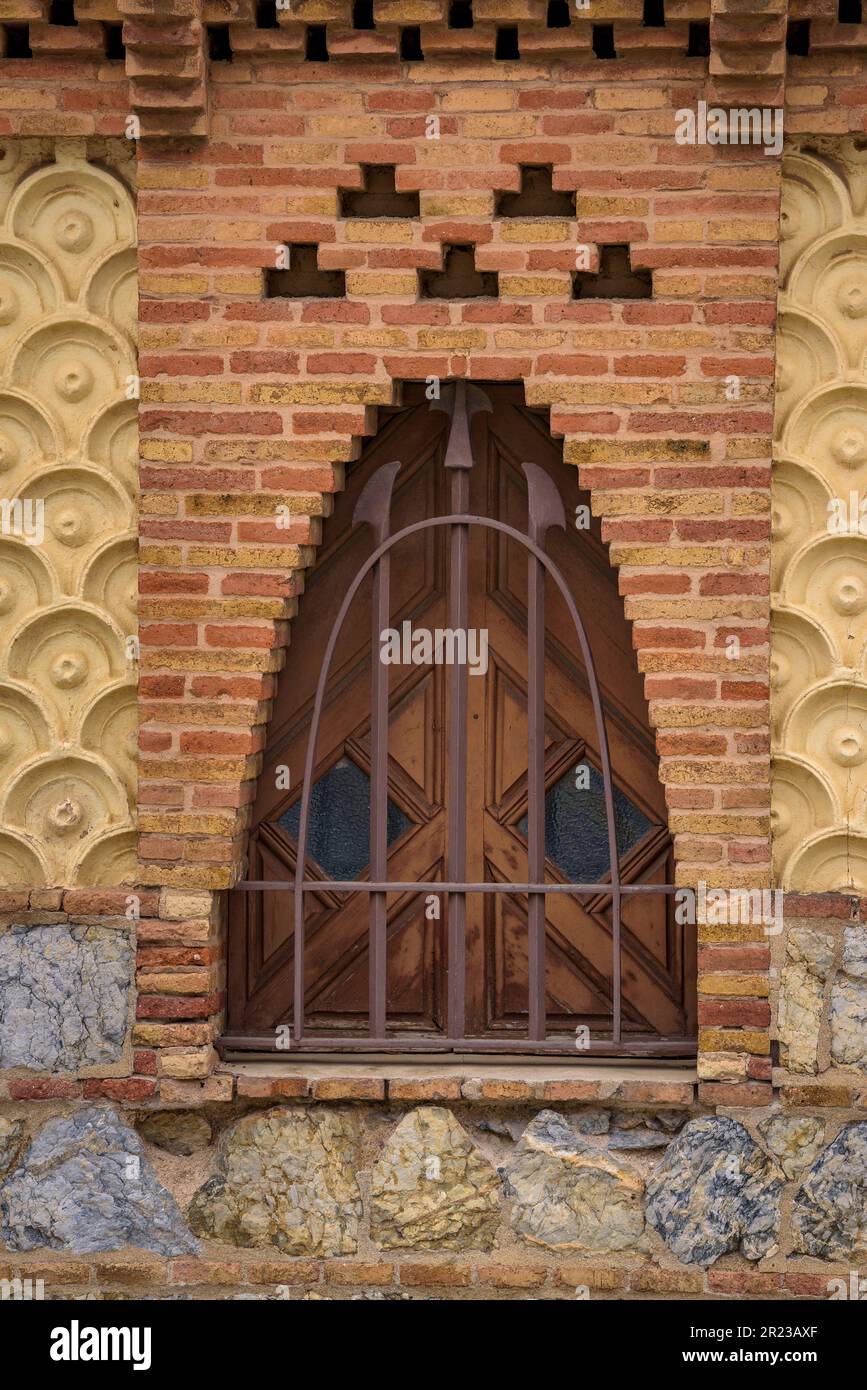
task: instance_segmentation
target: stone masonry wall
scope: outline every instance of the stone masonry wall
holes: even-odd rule
[[[859,134],[867,121],[863,26],[838,24],[832,0],[667,0],[665,28],[645,28],[634,0],[600,0],[553,28],[542,0],[476,0],[473,30],[450,31],[441,0],[377,0],[375,31],[352,30],[343,0],[301,0],[262,29],[243,0],[76,0],[77,26],[50,24],[44,0],[6,0],[1,13],[0,132],[11,145],[20,137],[136,139],[139,264],[140,591],[138,881],[101,887],[9,885],[0,894],[0,1003],[26,1021],[0,1033],[0,1277],[45,1275],[51,1293],[193,1291],[196,1296],[577,1296],[830,1296],[830,1281],[865,1272],[867,1205],[864,965],[867,909],[859,894],[787,894],[784,932],[749,924],[699,924],[699,1065],[642,1081],[639,1069],[537,1070],[532,1080],[506,1067],[422,1076],[353,1068],[233,1067],[217,1057],[225,987],[225,891],[243,872],[247,819],[278,675],[291,675],[291,615],[344,469],[406,381],[436,376],[522,380],[593,498],[618,574],[657,737],[681,884],[767,887],[771,882],[768,714],[770,499],[781,160],[757,148],[677,145],[675,111],[707,102],[785,107],[789,138]],[[652,299],[572,299],[577,246],[629,245],[632,269],[652,272]],[[339,298],[267,298],[266,275],[281,244],[316,245],[318,269],[346,274]],[[448,301],[419,296],[418,272],[441,268],[445,245],[473,244],[476,269],[499,275],[497,299]],[[419,193],[419,215],[389,221],[341,216],[340,191],[362,189],[364,165],[393,165],[396,189]],[[553,190],[576,193],[574,217],[497,217],[496,195],[520,190],[522,163],[551,165]],[[38,1168],[46,1198],[40,1231],[24,1224]],[[308,26],[325,26],[329,62],[307,60],[312,40]],[[400,60],[406,30],[418,28],[423,61]],[[610,24],[617,57],[603,59],[594,26]],[[88,1203],[95,1177],[109,1198],[99,1219]],[[17,46],[26,23],[32,58],[9,56]],[[289,531],[274,525],[279,504],[294,517]],[[255,1166],[268,1193],[249,1189]]]

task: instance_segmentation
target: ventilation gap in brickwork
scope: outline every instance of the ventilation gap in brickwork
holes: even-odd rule
[[[212,62],[232,62],[233,56],[228,25],[208,25],[207,29],[208,55]]]
[[[502,61],[519,60],[520,56],[518,30],[517,26],[504,26],[497,28],[494,59]]]
[[[708,57],[710,53],[710,26],[708,21],[696,21],[689,24],[688,37],[688,44],[686,56],[693,57]]]
[[[862,22],[862,5],[861,0],[839,0],[838,7],[838,22],[849,24],[857,24]]]
[[[106,58],[110,61],[124,61],[126,54],[125,45],[123,41],[123,24],[107,22],[103,24],[104,51]]]
[[[665,22],[664,0],[644,0],[643,7],[643,25],[646,27],[665,27]]]
[[[345,272],[341,270],[324,271],[319,269],[317,262],[318,244],[290,244],[289,249],[289,269],[267,268],[265,274],[265,297],[321,298],[328,297],[342,297],[345,293]]]
[[[553,189],[553,166],[549,165],[520,166],[521,186],[520,192],[502,192],[497,195],[495,216],[500,217],[575,217],[575,192]]]
[[[419,26],[408,26],[400,29],[400,57],[403,62],[416,62],[425,61],[421,43],[421,31]]]
[[[373,0],[354,0],[352,14],[352,27],[358,30],[371,30],[375,29],[374,7]]]
[[[474,22],[472,6],[472,0],[451,0],[448,16],[448,27],[455,29],[468,29],[473,27]]]
[[[625,243],[599,246],[599,272],[573,271],[573,298],[629,299],[652,298],[652,272],[647,269],[632,270],[630,248]]]
[[[272,29],[280,27],[277,13],[276,0],[258,0],[256,8],[256,28],[261,29]]]
[[[614,24],[593,24],[592,29],[592,45],[595,56],[600,59],[615,59],[617,55],[614,42]]]
[[[52,0],[49,10],[48,24],[63,26],[77,26],[77,21],[75,17],[73,0]]]
[[[329,62],[326,27],[324,24],[307,25],[306,32],[305,59],[310,62]]]
[[[499,293],[498,272],[479,272],[475,266],[475,245],[443,245],[443,270],[422,269],[418,272],[421,297],[460,300],[484,297],[497,297]]]
[[[3,58],[8,59],[29,59],[33,56],[29,40],[29,25],[10,25],[2,25],[3,49]]]
[[[805,57],[809,56],[810,42],[810,21],[806,20],[788,21],[786,36],[786,50],[789,55]]]
[[[361,165],[365,185],[362,190],[340,189],[340,216],[344,218],[414,218],[420,215],[419,191],[397,191],[395,182],[396,168],[389,165]]]
[[[569,0],[548,0],[547,16],[546,21],[548,28],[558,28],[569,27],[571,23]]]

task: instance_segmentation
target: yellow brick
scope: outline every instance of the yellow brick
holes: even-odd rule
[[[189,564],[195,567],[225,566],[235,568],[280,568],[296,569],[312,561],[313,556],[311,551],[298,546],[272,547],[244,547],[192,546],[189,552]]]
[[[340,115],[312,116],[307,118],[308,128],[313,135],[343,139],[384,138],[386,133],[385,117],[358,114],[353,112]]]
[[[429,166],[445,166],[469,169],[479,166],[484,167],[491,158],[490,148],[484,143],[450,139],[435,141],[419,141],[419,163],[422,167]]]
[[[576,200],[576,210],[579,217],[601,216],[605,217],[622,216],[646,216],[649,209],[648,199],[640,198],[598,195],[594,196],[579,196]]]
[[[721,493],[708,491],[646,492],[603,491],[597,490],[591,493],[595,511],[598,502],[599,509],[605,516],[632,515],[677,515],[696,516],[717,514],[724,510],[725,498]]]
[[[715,331],[689,328],[669,328],[671,329],[650,330],[646,332],[645,341],[646,346],[652,348],[684,349],[697,347],[716,350],[717,336]]]
[[[139,166],[137,176],[138,189],[202,188],[207,186],[209,181],[209,169],[190,165],[180,166],[148,163]]]
[[[148,218],[148,236],[151,241],[185,242],[183,243],[200,241],[210,234],[210,225],[205,219],[181,218],[155,218]]]
[[[464,133],[470,137],[484,139],[533,138],[536,133],[536,117],[530,113],[511,112],[506,114],[476,115],[467,116],[463,123]]]
[[[141,401],[146,402],[177,403],[183,402],[236,404],[241,402],[241,385],[237,383],[222,383],[207,381],[201,381],[188,384],[153,382],[143,382],[141,388]]]
[[[164,326],[139,325],[139,345],[142,350],[162,348],[173,346],[181,343],[182,333],[179,328]]]
[[[248,347],[257,344],[260,330],[258,326],[239,324],[220,323],[193,328],[191,332],[191,342],[198,347]]]
[[[411,271],[402,271],[388,272],[346,271],[346,290],[349,295],[392,296],[416,296],[418,286],[417,275]]]
[[[174,546],[152,546],[144,544],[140,546],[139,559],[141,565],[167,566],[173,568],[180,567],[182,560],[182,553],[180,547]]]
[[[208,276],[200,274],[187,274],[183,273],[173,274],[141,271],[139,275],[139,289],[142,294],[203,295],[208,291]]]
[[[252,272],[247,274],[227,275],[220,275],[215,277],[214,287],[218,293],[257,296],[261,294],[263,279],[261,272]]]
[[[708,1050],[714,1052],[732,1051],[747,1052],[756,1055],[767,1055],[770,1051],[770,1041],[767,1033],[756,1030],[725,1030],[699,1029],[699,1051]]]
[[[348,242],[357,242],[391,244],[399,243],[408,244],[413,241],[413,225],[411,221],[394,218],[372,220],[352,219],[345,222],[345,237]]]
[[[712,167],[706,175],[708,189],[719,191],[748,191],[776,189],[780,181],[779,164],[769,160],[767,164],[745,167],[740,164],[731,166],[723,165]]]
[[[712,547],[632,547],[612,544],[609,557],[612,564],[628,563],[633,565],[673,567],[680,566],[709,566],[724,564],[724,553],[721,549]]]
[[[599,87],[594,96],[594,104],[598,110],[623,110],[657,108],[668,106],[669,99],[667,93],[660,88],[633,88],[631,84],[617,87]]]
[[[501,274],[499,280],[501,296],[530,297],[553,297],[560,298],[568,296],[571,288],[571,281],[568,275],[556,276]]]
[[[0,87],[0,108],[10,110],[52,110],[55,106],[55,95],[50,89],[37,86],[21,86]]]
[[[495,208],[493,194],[476,196],[441,193],[429,194],[422,192],[420,196],[420,211],[422,216],[431,217],[435,216],[450,217],[464,216],[477,217],[491,217]]]
[[[272,144],[266,143],[264,151],[264,163],[269,166],[316,165],[331,165],[339,162],[339,148],[338,144],[300,141],[299,142]]]
[[[344,332],[341,345],[348,347],[391,348],[406,346],[409,341],[408,335],[401,328],[366,328],[362,329],[349,329]]]
[[[615,131],[619,134],[630,136],[637,135],[673,136],[676,126],[675,115],[671,110],[664,111],[649,111],[622,113],[615,118]]]
[[[828,96],[828,87],[823,85],[795,85],[787,84],[786,95],[786,103],[789,108],[799,106],[823,106]]]
[[[251,401],[275,405],[292,405],[392,404],[393,390],[391,383],[328,382],[309,382],[281,385],[260,384],[252,388],[250,395]]]
[[[548,348],[561,347],[567,336],[565,331],[558,330],[528,329],[524,330],[508,328],[496,331],[494,337],[496,346],[505,349],[515,348],[526,351],[537,351]]]
[[[671,400],[671,386],[638,383],[586,382],[572,381],[565,379],[541,378],[525,384],[527,403],[532,405],[563,404],[605,404],[617,403],[635,405],[647,405]]]
[[[141,458],[148,461],[171,462],[189,462],[193,456],[192,444],[185,442],[144,438],[141,442],[139,448]]]
[[[563,220],[549,219],[538,221],[522,218],[503,219],[500,228],[501,240],[508,242],[561,242],[567,240],[570,234],[570,222]]]
[[[687,275],[667,274],[663,272],[654,272],[654,288],[656,296],[665,296],[673,298],[683,298],[694,299],[701,293],[701,282],[699,277],[695,275]],[[716,292],[722,294],[723,290]]]
[[[486,88],[482,90],[460,87],[444,94],[441,101],[441,109],[446,112],[475,111],[506,111],[514,108],[516,97],[512,88]]]
[[[657,242],[699,242],[704,239],[703,224],[700,220],[678,221],[661,220],[656,222],[653,228],[653,240]]]
[[[185,506],[188,515],[197,516],[273,516],[278,505],[287,508],[290,514],[298,516],[302,515],[317,516],[322,514],[325,500],[321,494],[257,494],[231,495],[219,493],[194,493],[186,495]]]
[[[487,341],[487,334],[483,329],[456,328],[452,329],[420,329],[418,335],[418,347],[424,349],[462,349],[483,348]]]
[[[278,324],[267,328],[267,345],[274,347],[325,347],[333,345],[335,341],[335,333],[331,328],[315,326],[299,326]]]
[[[750,276],[739,273],[728,275],[708,275],[705,286],[706,294],[711,297],[734,298],[756,298],[774,301],[776,294],[776,282],[773,276]],[[672,293],[667,288],[665,293]]]
[[[721,220],[712,217],[709,221],[709,242],[734,242],[741,243],[753,241],[776,241],[778,236],[778,223],[772,219],[729,219]]]
[[[743,973],[705,973],[700,976],[699,989],[701,994],[716,996],[741,996],[766,997],[769,993],[769,982],[766,975]]]
[[[218,221],[214,224],[212,234],[215,240],[229,242],[258,240],[261,235],[261,224],[254,220],[231,220],[227,221]]]
[[[153,515],[170,516],[177,515],[179,504],[179,498],[159,493],[145,493],[140,500],[140,510],[142,515],[155,516]]]

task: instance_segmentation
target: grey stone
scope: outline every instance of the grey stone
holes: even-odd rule
[[[690,1121],[678,1135],[647,1183],[646,1218],[679,1260],[687,1264],[710,1265],[722,1255],[739,1247],[746,1259],[757,1260],[776,1251],[780,1196],[784,1180],[782,1172],[759,1148],[741,1124],[723,1117],[709,1117]]]
[[[23,1145],[26,1129],[24,1120],[13,1121],[0,1117],[0,1176],[6,1173],[14,1164]]]
[[[46,925],[33,927],[15,926],[0,935],[0,1067],[69,1072],[116,1062],[121,1056],[128,1023],[130,989],[133,981],[134,950],[128,933],[121,929],[93,926]]]
[[[93,1105],[46,1122],[13,1172],[0,1187],[0,1229],[9,1248],[18,1252],[43,1247],[86,1254],[135,1246],[165,1255],[189,1253],[199,1249],[170,1193],[160,1184],[144,1155],[140,1138],[109,1105]]]
[[[849,975],[860,979],[867,980],[867,927],[861,925],[845,927],[843,938],[843,969]]]
[[[608,1141],[608,1147],[617,1150],[644,1150],[665,1147],[671,1142],[671,1136],[659,1131],[642,1128],[624,1129],[615,1129],[611,1131]]]
[[[273,1246],[290,1255],[330,1256],[355,1253],[362,1206],[356,1175],[359,1165],[357,1123],[341,1111],[323,1108],[274,1108],[243,1117],[220,1140],[217,1172],[194,1196],[188,1213],[194,1231],[238,1246],[256,1248]]]
[[[796,1179],[815,1158],[821,1149],[825,1133],[825,1124],[823,1120],[813,1116],[796,1116],[774,1115],[761,1122],[758,1127],[769,1148],[779,1162],[787,1177]]]
[[[830,972],[833,960],[834,944],[832,936],[809,929],[792,929],[786,938],[787,962],[782,971],[778,1007],[778,1022],[781,1064],[789,1070],[798,1073],[817,1073],[819,1068],[818,1054],[825,982]]]
[[[586,1135],[600,1135],[608,1133],[611,1119],[609,1112],[600,1110],[584,1110],[576,1113],[569,1118],[578,1133]]]
[[[867,981],[840,973],[832,986],[829,1016],[831,1033],[831,1055],[833,1063],[839,1066],[867,1070]]]
[[[507,1196],[514,1198],[511,1219],[513,1228],[525,1241],[552,1249],[583,1251],[613,1251],[634,1247],[645,1229],[642,1208],[643,1183],[639,1176],[603,1150],[586,1145],[563,1116],[551,1111],[541,1111],[528,1126],[512,1159],[502,1168]]]
[[[387,1142],[372,1171],[370,1193],[371,1238],[382,1248],[445,1249],[451,1250],[490,1249],[500,1220],[500,1186],[497,1173],[449,1110],[443,1107],[425,1106],[413,1110],[402,1119]]]
[[[846,1126],[814,1162],[795,1195],[792,1215],[795,1249],[799,1252],[825,1259],[838,1259],[867,1254],[867,1121]]]
[[[167,1111],[150,1114],[139,1124],[139,1132],[145,1140],[159,1148],[175,1155],[189,1156],[205,1148],[211,1143],[212,1127],[204,1115],[191,1111]]]

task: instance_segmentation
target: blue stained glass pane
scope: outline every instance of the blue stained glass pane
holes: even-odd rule
[[[370,862],[369,818],[370,814],[370,779],[350,758],[343,757],[313,784],[308,829],[308,853],[325,871],[335,881],[357,880]],[[399,807],[389,799],[387,809],[387,839],[389,846],[412,824]],[[297,842],[300,821],[300,797],[276,822]]]
[[[580,781],[587,784],[576,786],[576,769],[571,769],[550,788],[545,797],[545,836],[546,856],[553,861],[572,883],[593,883],[602,881],[610,871],[603,778],[592,765],[583,760],[577,767],[586,770]],[[617,845],[621,858],[641,840],[654,824],[615,786],[613,791]],[[526,836],[528,820],[526,813],[518,823],[518,828]]]

